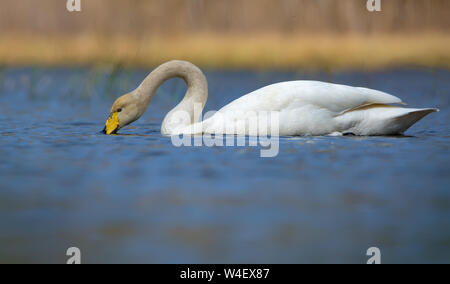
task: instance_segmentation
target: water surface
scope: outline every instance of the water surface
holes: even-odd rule
[[[243,263],[366,262],[366,249],[375,245],[382,250],[382,262],[450,262],[450,154],[449,108],[450,72],[443,70],[399,69],[376,72],[313,73],[302,72],[206,71],[211,93],[205,110],[217,109],[241,95],[268,84],[286,80],[311,79],[375,88],[400,96],[412,107],[439,107],[441,112],[430,115],[411,128],[404,137],[283,137],[280,142],[280,154],[272,159],[261,159],[259,147],[173,147],[169,138],[160,135],[160,123],[167,111],[178,103],[186,90],[183,81],[175,79],[168,82],[158,91],[146,115],[131,127],[121,130],[119,137],[99,134],[114,99],[137,86],[150,70],[127,70],[103,68],[2,68],[0,76],[0,262],[66,262],[66,249],[74,245],[82,250],[82,262],[211,263]]]

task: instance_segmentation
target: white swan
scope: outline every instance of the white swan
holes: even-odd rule
[[[249,132],[248,127],[249,121],[253,121],[258,114],[264,112],[270,112],[278,114],[279,128],[279,135],[285,136],[324,135],[343,135],[347,134],[362,135],[386,135],[401,134],[423,117],[432,112],[439,111],[434,108],[417,109],[393,106],[389,104],[402,104],[401,99],[386,93],[370,89],[313,81],[296,81],[279,83],[262,88],[244,96],[228,104],[211,117],[199,123],[200,116],[208,96],[207,80],[199,68],[189,62],[181,61],[170,61],[160,66],[148,75],[137,89],[117,99],[113,105],[104,130],[106,134],[115,134],[120,129],[137,120],[143,115],[160,85],[167,80],[174,77],[180,77],[184,79],[188,87],[185,97],[176,107],[167,114],[162,124],[161,131],[164,135],[213,133],[218,134],[229,134],[260,135],[267,133],[267,129],[257,128],[257,132]]]

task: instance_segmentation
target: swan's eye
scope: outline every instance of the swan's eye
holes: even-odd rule
[[[118,111],[116,112],[121,112],[122,110],[122,108],[120,108],[116,110]]]

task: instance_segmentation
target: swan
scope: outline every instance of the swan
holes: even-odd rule
[[[208,87],[206,78],[200,69],[190,62],[174,60],[161,65],[151,72],[135,90],[118,98],[113,104],[103,132],[110,135],[137,120],[144,114],[159,86],[169,79],[175,77],[183,78],[187,85],[187,91],[181,102],[165,116],[161,128],[161,133],[167,136],[185,134],[217,134],[262,135],[267,133],[267,129],[258,128],[251,134],[245,126],[261,112],[270,112],[278,115],[278,135],[283,136],[305,136],[344,135],[349,134],[361,136],[390,135],[402,134],[415,123],[428,114],[439,111],[435,108],[404,108],[395,104],[405,104],[398,97],[379,91],[370,89],[315,81],[294,81],[278,83],[264,87],[241,97],[230,103],[205,120],[199,121],[208,96]],[[223,127],[224,122],[228,127]]]

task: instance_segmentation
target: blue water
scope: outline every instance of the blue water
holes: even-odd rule
[[[399,69],[375,72],[343,72],[339,73],[227,71],[205,70],[211,91],[206,110],[217,109],[241,95],[268,84],[285,80],[310,79],[376,88],[399,96],[412,107],[439,107],[441,112],[429,115],[400,137],[285,137],[280,140],[280,154],[274,158],[260,158],[260,147],[173,147],[170,138],[159,135],[160,123],[165,115],[183,96],[185,89],[183,81],[176,79],[166,82],[158,92],[145,116],[118,136],[100,135],[113,100],[136,87],[149,71],[114,68],[2,68],[0,72],[0,263],[46,262],[65,263],[67,248],[74,246],[82,250],[82,262],[133,263],[363,263],[367,262],[366,250],[373,245],[381,249],[383,263],[450,262],[450,72],[445,70]]]

